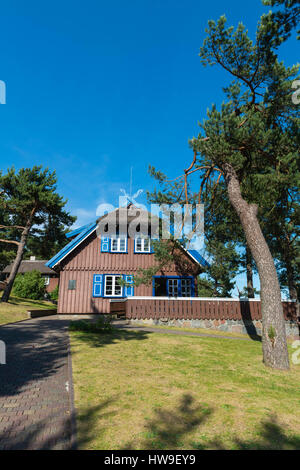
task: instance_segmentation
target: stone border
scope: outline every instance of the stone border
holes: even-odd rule
[[[165,326],[181,328],[188,328],[192,329],[197,328],[205,329],[209,332],[220,331],[227,333],[234,333],[243,334],[251,336],[262,336],[262,324],[261,320],[255,320],[251,321],[247,320],[244,321],[240,320],[229,320],[207,319],[184,320],[178,319],[159,318],[155,319],[150,318],[148,319],[130,319],[130,324],[133,325],[151,327],[152,325],[159,326]],[[296,322],[285,321],[287,339],[297,340],[300,336],[299,326]]]

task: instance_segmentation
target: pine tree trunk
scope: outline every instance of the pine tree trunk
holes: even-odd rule
[[[15,259],[13,263],[11,271],[7,281],[7,284],[3,293],[1,300],[1,302],[8,302],[14,282],[16,276],[22,260],[23,256],[24,250],[30,229],[31,229],[33,217],[36,209],[34,208],[30,215],[25,227],[21,235],[21,239],[18,245],[17,254]]]
[[[271,253],[261,230],[257,217],[257,205],[249,204],[242,198],[239,181],[234,168],[229,164],[224,164],[223,168],[230,202],[237,213],[241,222],[246,238],[247,243],[257,266],[260,282],[261,289],[262,331],[263,361],[265,365],[273,368],[285,370],[289,368],[289,362],[286,337],[285,324],[281,299],[281,291],[273,259]]]
[[[246,264],[247,284],[247,292],[248,298],[253,298],[255,297],[253,283],[253,264],[251,252],[249,248],[248,244],[246,244]]]

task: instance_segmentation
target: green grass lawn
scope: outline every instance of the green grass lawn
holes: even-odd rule
[[[262,363],[261,343],[257,341],[244,341],[216,338],[178,336],[138,331],[121,331],[111,334],[100,334],[71,331],[71,339],[79,447],[85,449],[294,449],[300,449],[300,366],[291,365],[291,372],[282,372],[266,368]]]
[[[27,311],[30,310],[55,309],[55,305],[53,303],[46,301],[40,301],[27,299],[23,299],[11,296],[8,303],[0,303],[0,325],[18,321],[23,320],[28,318]]]

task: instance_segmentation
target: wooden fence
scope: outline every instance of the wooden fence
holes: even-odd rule
[[[122,301],[112,301],[110,311],[113,313],[125,314],[127,319],[162,319],[160,318],[179,320],[206,320],[261,320],[261,305],[260,300],[251,300],[204,298],[181,298],[173,299],[169,298],[141,297],[133,297]],[[282,301],[285,320],[290,321],[298,321],[297,312],[297,303],[290,301]]]

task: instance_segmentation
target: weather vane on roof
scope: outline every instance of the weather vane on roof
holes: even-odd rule
[[[120,188],[120,192],[124,194],[123,198],[122,196],[120,197],[124,200],[125,198],[125,202],[126,204],[129,202],[133,203],[133,204],[137,206],[141,205],[136,201],[136,199],[139,195],[143,193],[143,189],[139,189],[137,192],[132,195],[132,173],[133,167],[131,167],[130,172],[130,186],[129,195],[124,188]]]

